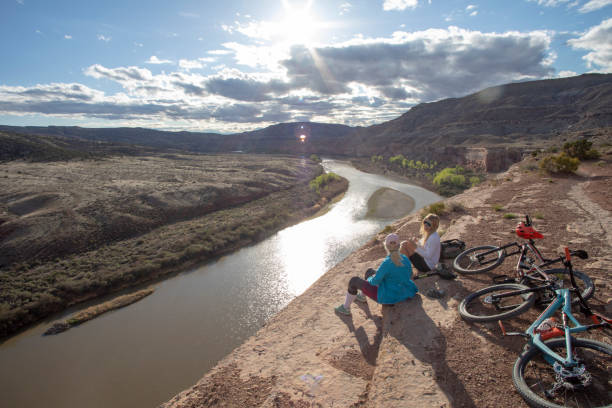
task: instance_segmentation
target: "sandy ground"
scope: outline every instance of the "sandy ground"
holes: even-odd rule
[[[256,334],[221,361],[196,384],[161,406],[166,407],[518,407],[527,406],[512,386],[511,369],[525,341],[520,337],[502,337],[496,324],[468,324],[459,317],[456,306],[468,292],[491,284],[492,272],[447,282],[435,277],[416,280],[421,292],[414,298],[391,307],[379,305],[369,300],[366,304],[354,303],[351,317],[339,317],[332,309],[343,301],[347,282],[352,275],[361,275],[369,267],[376,268],[385,254],[380,242],[385,235],[380,234],[328,272],[272,319]],[[444,239],[460,238],[470,246],[518,240],[513,231],[518,219],[504,218],[504,214],[537,215],[534,225],[546,237],[538,242],[540,250],[551,257],[567,245],[588,250],[590,259],[575,261],[576,267],[595,279],[596,292],[591,304],[597,310],[612,314],[612,288],[608,274],[612,266],[612,199],[612,165],[591,163],[582,166],[576,176],[550,177],[529,170],[529,163],[520,163],[491,180],[446,201],[460,204],[442,217],[441,230]],[[392,224],[402,239],[417,234],[420,217],[416,214]],[[537,309],[506,323],[508,330],[524,330],[537,314]],[[434,285],[446,292],[442,299],[432,299],[422,294]],[[508,259],[495,273],[511,273],[514,263]]]

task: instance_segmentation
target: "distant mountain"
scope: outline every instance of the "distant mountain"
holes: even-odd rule
[[[366,155],[376,151],[380,154],[415,151],[425,152],[450,146],[472,147],[477,146],[524,146],[532,143],[536,145],[564,134],[612,126],[612,74],[589,74],[575,77],[516,83],[493,87],[465,97],[446,99],[438,102],[419,104],[395,120],[358,130],[352,135],[348,155]]]
[[[225,135],[212,133],[170,132],[139,128],[104,128],[98,129],[75,127],[20,127],[0,126],[0,130],[37,135],[59,136],[70,139],[147,146],[157,149],[174,149],[204,153],[242,151],[242,152],[366,156],[381,154],[387,156],[401,153],[415,159],[453,160],[459,163],[466,160],[472,149],[513,148],[521,149],[537,146],[565,135],[587,134],[592,129],[607,129],[612,127],[612,74],[587,74],[575,77],[515,83],[494,87],[460,98],[454,98],[417,105],[397,119],[369,127],[351,127],[342,125],[305,122],[279,124],[255,131]],[[304,142],[299,141],[301,134],[305,136]]]

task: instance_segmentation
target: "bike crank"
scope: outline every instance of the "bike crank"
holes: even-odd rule
[[[581,364],[574,366],[571,370],[564,367],[563,365],[556,361],[553,365],[553,369],[555,373],[556,382],[550,390],[545,391],[546,396],[550,398],[556,395],[559,390],[570,391],[586,388],[591,384],[592,377],[590,373],[586,371],[585,365]]]

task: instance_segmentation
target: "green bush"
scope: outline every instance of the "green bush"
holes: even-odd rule
[[[548,156],[541,160],[539,167],[541,169],[551,173],[572,173],[576,171],[580,163],[580,159],[570,157],[567,153],[563,152],[558,155],[554,155]]]
[[[310,160],[316,163],[320,163],[322,161],[318,155],[314,154],[313,154],[310,156]]]
[[[371,162],[376,163],[382,162],[383,160],[383,156],[381,155],[375,155],[371,156]]]
[[[429,206],[424,207],[421,213],[424,215],[431,213],[435,214],[439,216],[443,214],[445,211],[445,206],[444,202],[440,201],[429,205]]]
[[[600,157],[600,153],[596,150],[592,148],[593,143],[585,139],[581,139],[573,142],[566,142],[563,146],[563,150],[568,156],[582,160],[596,159]]]
[[[513,219],[517,218],[517,215],[512,213],[505,213],[503,216],[503,218],[508,219]]]
[[[314,179],[309,183],[311,189],[318,193],[330,183],[334,181],[341,179],[336,173],[331,172],[320,175]]]

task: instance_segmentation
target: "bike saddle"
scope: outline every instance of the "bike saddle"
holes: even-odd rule
[[[525,239],[542,239],[543,235],[537,231],[531,226],[527,226],[524,222],[520,222],[517,226],[515,231],[518,236]]]

